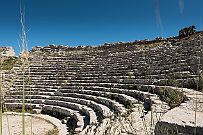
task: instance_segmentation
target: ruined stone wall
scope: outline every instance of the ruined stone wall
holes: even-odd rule
[[[0,47],[1,53],[1,55],[7,57],[11,56],[15,56],[15,52],[13,48],[11,47]]]

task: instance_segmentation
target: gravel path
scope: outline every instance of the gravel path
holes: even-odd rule
[[[45,135],[48,131],[53,129],[55,127],[52,124],[44,120],[39,118],[35,118],[30,116],[25,116],[25,123],[26,131],[25,129],[26,135],[31,135],[31,119],[32,117],[32,130],[33,134],[32,135]],[[3,114],[3,119],[2,117],[3,125],[3,135],[17,135],[21,135],[22,133],[22,116],[18,115],[7,115]],[[9,134],[8,129],[8,122],[9,124],[10,134]],[[7,123],[7,119],[8,117],[8,121]]]

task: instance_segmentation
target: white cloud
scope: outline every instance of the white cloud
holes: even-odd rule
[[[179,0],[179,5],[180,13],[183,14],[184,10],[184,0]]]
[[[160,29],[161,30],[161,34],[163,34],[163,27],[162,20],[160,12],[160,1],[159,0],[155,0],[155,9],[156,19],[157,25]]]

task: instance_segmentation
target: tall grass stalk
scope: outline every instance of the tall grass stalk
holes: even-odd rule
[[[32,99],[31,101],[32,97],[32,81],[30,77],[30,64],[28,60],[28,66],[29,70],[28,68],[29,72],[29,83],[28,81],[30,88],[30,113],[32,113]],[[33,128],[32,121],[32,117],[30,117],[30,135],[33,135],[33,133],[32,130],[33,132],[32,126]]]
[[[25,80],[24,76],[25,78],[24,73],[23,71],[23,81],[22,94],[22,134],[25,135],[25,94],[24,90],[25,86]]]
[[[3,94],[2,89],[2,80],[3,82],[2,77],[3,79],[2,70],[2,60],[1,51],[0,54],[0,60],[1,58],[0,62],[1,66],[0,64],[0,135],[4,135],[2,133],[2,125],[3,127],[2,120],[2,114],[3,110],[2,107],[3,109],[2,102],[3,104],[2,99],[2,95],[3,97],[2,92]]]
[[[197,101],[198,103],[197,99],[198,101],[197,96],[197,92],[199,89],[200,73],[200,68],[199,70],[200,63],[200,59],[198,59],[198,63],[197,67],[198,65],[197,69],[197,73],[198,77],[196,85],[197,84],[196,88],[197,86],[196,90],[197,88],[197,91],[195,91],[195,119],[194,123],[195,123],[194,135],[196,135],[197,131]]]
[[[22,49],[21,59],[23,64],[22,63],[23,69],[22,67],[23,71],[23,80],[22,84],[23,82],[22,86],[23,84],[22,89],[22,135],[25,135],[25,72],[24,72],[27,61],[28,61],[27,42],[25,27],[25,15],[24,11],[25,13],[24,8],[23,10],[20,4],[20,16],[21,30],[22,34],[21,32]]]
[[[9,118],[8,120],[7,108],[5,106],[5,111],[7,122],[7,127],[9,135],[11,135],[10,131]]]

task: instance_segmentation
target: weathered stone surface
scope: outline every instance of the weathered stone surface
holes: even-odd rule
[[[155,135],[159,135],[172,134],[177,135],[175,134],[188,135],[194,135],[192,134],[199,135],[203,135],[203,112],[196,112],[196,115],[195,113],[195,111],[186,110],[176,107],[178,108],[173,109],[165,114],[161,119],[156,125],[155,130]],[[195,118],[195,114],[196,116],[196,118]],[[195,119],[197,120],[195,122]]]
[[[2,50],[2,52],[0,52],[2,56],[6,56],[7,57],[11,56],[15,56],[15,53],[13,47],[8,46],[6,47],[0,47],[0,50]]]
[[[186,95],[188,100],[180,105],[174,113],[169,106],[164,99],[160,100],[160,93],[163,94],[161,87],[166,88],[168,87],[180,90],[176,87],[195,88],[195,80],[197,80],[197,67],[198,62],[202,63],[202,47],[203,35],[201,32],[198,36],[194,36],[180,41],[174,46],[160,42],[160,43],[147,46],[128,45],[126,44],[91,47],[71,47],[51,45],[44,47],[35,47],[30,53],[30,60],[29,67],[14,67],[18,77],[14,82],[13,87],[7,96],[5,101],[7,106],[17,108],[21,107],[22,92],[23,88],[25,92],[25,100],[28,104],[30,100],[33,105],[42,106],[42,111],[56,113],[56,117],[60,114],[65,115],[65,118],[70,117],[69,121],[73,118],[77,123],[75,131],[85,135],[91,135],[95,134],[100,135],[108,133],[113,135],[126,134],[135,134],[142,135],[152,133],[156,124],[156,132],[159,132],[160,125],[167,125],[171,127],[176,124],[182,133],[194,127],[193,122],[193,113],[196,108],[198,114],[197,118],[201,120],[203,104],[201,92],[197,93],[191,89],[180,89]],[[28,79],[29,76],[32,81],[32,86],[28,83],[22,84],[24,78]],[[196,122],[200,128],[196,131],[201,131],[201,123]],[[194,106],[198,99],[197,105],[198,109]],[[157,125],[156,122],[162,118]],[[188,117],[192,120],[185,119]]]

